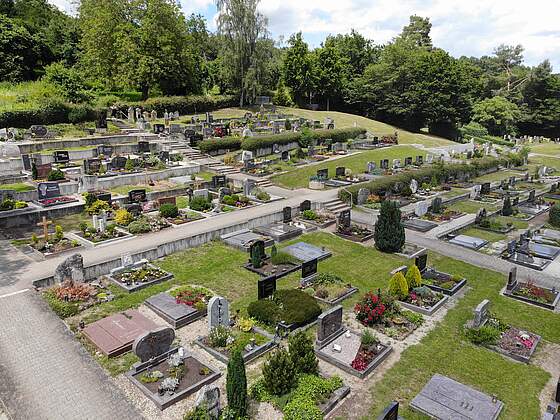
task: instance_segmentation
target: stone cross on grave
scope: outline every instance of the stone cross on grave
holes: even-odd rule
[[[42,225],[43,229],[44,239],[46,243],[48,240],[48,226],[52,224],[53,222],[47,220],[46,216],[43,216],[42,218],[42,222],[38,223],[37,222],[37,226],[41,227]]]

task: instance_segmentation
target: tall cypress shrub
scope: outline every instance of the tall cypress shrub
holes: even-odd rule
[[[384,201],[381,205],[380,213],[377,220],[375,227],[374,235],[375,245],[377,249],[383,252],[397,252],[401,250],[405,242],[405,232],[401,220],[401,213],[395,201]]]
[[[247,384],[245,366],[240,349],[235,349],[229,361],[227,368],[226,388],[227,394],[228,406],[231,411],[235,413],[236,418],[244,418],[247,414]]]

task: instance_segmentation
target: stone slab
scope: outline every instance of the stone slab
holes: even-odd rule
[[[86,326],[83,331],[84,335],[104,354],[109,357],[113,357],[127,352],[131,350],[134,341],[140,336],[159,327],[159,326],[136,310],[128,310],[123,312],[115,314],[92,323]]]
[[[464,247],[470,249],[477,250],[488,244],[488,241],[483,239],[466,235],[458,235],[453,238],[449,240],[450,243]]]
[[[185,304],[177,303],[175,298],[165,291],[149,298],[145,302],[146,306],[153,311],[176,329],[189,324],[205,316],[205,312],[199,312],[194,308]]]
[[[405,228],[417,231],[424,233],[438,226],[438,224],[432,222],[419,219],[411,219],[404,221],[403,224]]]
[[[414,409],[433,418],[444,420],[493,420],[497,419],[504,405],[500,400],[493,401],[492,397],[463,384],[442,375],[436,374],[430,380],[422,390],[412,401],[410,405]]]
[[[255,233],[266,236],[271,237],[277,242],[281,242],[287,240],[295,238],[303,233],[303,229],[289,224],[283,223],[274,223],[255,228],[253,230]]]
[[[301,261],[307,261],[311,260],[316,259],[320,261],[329,257],[333,254],[332,253],[319,247],[309,244],[305,242],[299,242],[292,245],[286,247],[281,250],[286,252]]]
[[[249,252],[250,245],[253,241],[258,240],[263,240],[265,243],[265,247],[273,246],[274,241],[271,237],[255,233],[245,229],[237,231],[224,235],[222,235],[221,238],[225,243],[236,248]]]

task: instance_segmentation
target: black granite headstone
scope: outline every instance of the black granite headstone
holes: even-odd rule
[[[399,418],[398,412],[399,408],[399,403],[395,401],[393,401],[385,408],[383,412],[377,419],[378,420],[398,420]]]
[[[128,192],[128,196],[130,204],[131,203],[138,203],[146,201],[146,190],[144,189],[135,189],[137,190],[132,190]]]
[[[302,268],[301,277],[304,279],[311,276],[315,275],[317,272],[318,259],[316,258],[311,260],[303,262],[302,264]]]
[[[507,290],[510,291],[514,290],[517,284],[517,267],[512,267],[509,272],[507,286]]]
[[[328,180],[328,168],[324,168],[326,169],[321,169],[317,170],[317,178],[320,180]]]
[[[54,154],[53,153],[55,163],[67,163],[70,161],[69,156],[69,152],[67,151],[55,151]]]
[[[113,146],[101,145],[99,146],[97,146],[97,151],[98,155],[102,155],[106,158],[108,158],[112,156],[113,152]]]
[[[60,185],[56,182],[40,182],[37,186],[38,197],[40,201],[41,200],[53,198],[60,196]]]
[[[24,170],[29,171],[33,170],[32,169],[32,167],[29,154],[22,154],[21,156],[24,169]]]
[[[283,151],[281,157],[282,160],[284,161],[288,161],[290,159],[289,152],[290,151]]]
[[[273,295],[276,290],[276,276],[269,276],[271,277],[262,278],[258,280],[258,299],[261,300]]]
[[[405,166],[409,166],[412,165],[413,161],[413,158],[411,157],[406,157],[405,160]]]
[[[489,194],[490,192],[491,184],[488,182],[481,184],[481,194]]]
[[[345,177],[345,173],[346,169],[345,167],[336,167],[335,176],[337,178],[343,178]]]
[[[425,253],[421,255],[420,255],[415,258],[415,264],[421,273],[423,273],[426,269],[427,267],[427,263],[428,255],[429,254]]]
[[[227,184],[225,175],[216,175],[212,177],[212,184],[214,188],[218,188],[225,187]]]
[[[138,144],[138,152],[141,153],[149,153],[150,151],[150,146],[149,142],[145,141],[139,141]]]
[[[338,222],[339,226],[341,226],[345,228],[350,228],[351,224],[351,212],[350,208],[345,210],[341,211],[338,216]]]
[[[101,163],[100,159],[96,158],[88,158],[84,160],[84,171],[88,174],[98,173],[101,167]]]
[[[116,170],[120,170],[125,169],[127,158],[123,156],[116,156],[118,157],[114,157],[111,161],[111,168]]]
[[[311,210],[311,202],[308,200],[306,200],[300,203],[300,211],[303,212],[307,210]]]
[[[158,124],[153,124],[153,131],[155,134],[159,134],[164,133],[165,129],[165,126],[166,125],[157,123]]]
[[[292,208],[290,207],[284,207],[283,210],[283,223],[288,223],[292,221]]]

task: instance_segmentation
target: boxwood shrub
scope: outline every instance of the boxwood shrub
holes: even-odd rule
[[[276,291],[271,299],[264,299],[250,303],[247,310],[250,317],[266,324],[274,326],[279,322],[283,321],[287,324],[291,324],[304,325],[312,321],[320,315],[321,309],[316,300],[309,294],[297,289],[283,289]]]
[[[223,150],[228,150],[232,151],[240,149],[242,144],[242,139],[235,137],[224,137],[220,139],[207,139],[202,141],[198,143],[200,150],[204,153],[209,153],[214,151]]]

